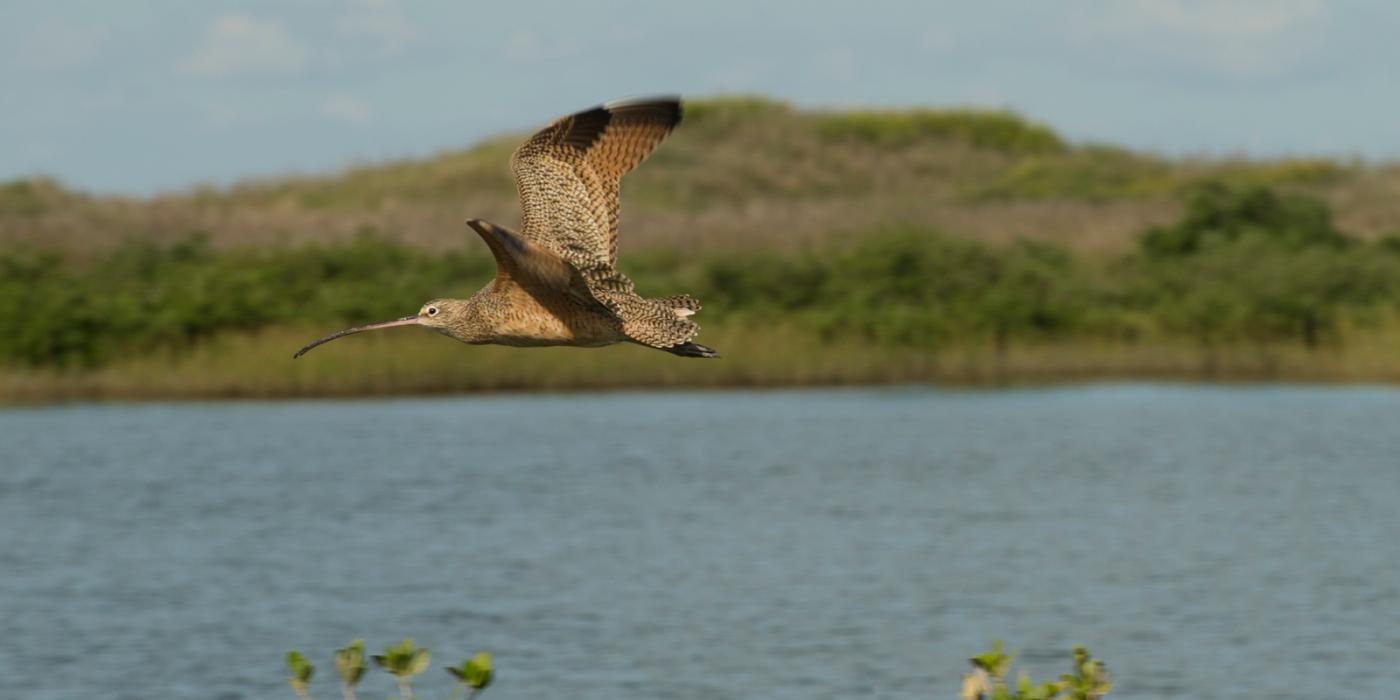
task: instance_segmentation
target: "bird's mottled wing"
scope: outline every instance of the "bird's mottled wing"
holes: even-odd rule
[[[540,292],[566,295],[580,305],[605,314],[612,314],[613,310],[594,296],[586,281],[578,270],[552,251],[510,230],[479,219],[472,219],[467,222],[486,242],[497,263],[496,287],[518,285],[531,294]]]
[[[631,283],[615,271],[620,178],[642,161],[658,145],[681,119],[681,106],[676,97],[613,102],[562,118],[532,136],[513,153],[512,164],[523,207],[523,235],[553,251],[578,268],[590,285],[601,291],[631,292]]]

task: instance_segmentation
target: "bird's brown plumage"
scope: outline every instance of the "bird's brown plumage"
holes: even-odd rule
[[[679,99],[665,98],[614,102],[558,119],[532,136],[513,153],[512,164],[523,208],[523,236],[555,253],[579,271],[593,296],[618,316],[629,339],[655,347],[665,348],[689,342],[699,330],[687,317],[700,306],[690,297],[654,300],[637,296],[631,281],[616,269],[620,179],[643,161],[679,122],[682,114]]]
[[[524,236],[543,244],[576,266],[588,279],[606,284],[616,269],[619,208],[620,178],[643,161],[682,119],[678,99],[618,101],[558,119],[532,136],[514,152],[511,162],[522,204]]]
[[[497,279],[467,300],[439,300],[425,304],[416,321],[465,342],[516,345],[569,345],[592,346],[631,341],[690,357],[717,357],[715,351],[691,341],[699,327],[688,318],[700,309],[700,303],[686,294],[651,300],[637,294],[631,281],[616,269],[620,179],[647,157],[681,120],[681,103],[674,97],[612,102],[556,120],[530,137],[514,153],[511,160],[522,204],[523,226],[520,232],[475,219],[468,222],[487,244],[497,263]],[[349,332],[413,323],[408,318],[354,329]],[[345,332],[309,344],[302,352]]]

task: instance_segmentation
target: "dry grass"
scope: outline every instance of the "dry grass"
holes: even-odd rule
[[[291,351],[325,329],[275,329],[253,334],[230,334],[181,354],[150,354],[87,371],[25,371],[0,369],[0,402],[18,403],[75,400],[340,397],[518,391],[551,391],[635,388],[706,388],[916,383],[997,386],[1115,378],[1214,381],[1400,382],[1400,324],[1378,330],[1354,331],[1339,345],[1312,351],[1295,344],[1234,345],[1207,350],[1190,343],[1168,340],[1128,344],[1082,339],[1013,346],[1000,356],[985,344],[950,347],[936,351],[869,346],[852,341],[829,344],[794,329],[767,327],[708,328],[702,339],[724,352],[722,360],[689,361],[640,347],[522,349],[465,346],[432,334],[409,330],[364,335],[331,344],[293,362]]]

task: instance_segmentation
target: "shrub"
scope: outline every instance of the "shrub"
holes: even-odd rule
[[[215,251],[197,234],[166,247],[143,241],[129,243],[83,265],[49,252],[17,249],[0,253],[0,328],[0,359],[32,365],[97,366],[121,352],[188,345],[223,331],[256,329],[280,322],[360,322],[400,316],[415,309],[425,300],[490,277],[492,261],[486,255],[437,254],[393,243],[367,232],[351,243],[295,249]]]
[[[1323,201],[1303,195],[1281,195],[1264,186],[1235,186],[1216,181],[1198,185],[1189,194],[1183,218],[1173,225],[1150,229],[1141,239],[1141,248],[1148,256],[1161,257],[1189,255],[1200,252],[1208,246],[1251,236],[1262,236],[1278,247],[1293,249],[1317,246],[1344,247],[1349,241],[1333,224],[1329,209]]]

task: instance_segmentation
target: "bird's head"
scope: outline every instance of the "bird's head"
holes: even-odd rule
[[[446,329],[459,324],[468,314],[468,301],[459,299],[436,299],[425,303],[420,309],[416,317],[416,324],[437,330]]]
[[[360,332],[401,326],[418,325],[449,334],[453,326],[462,326],[470,313],[470,300],[450,299],[435,299],[424,304],[416,314],[393,320],[354,327],[342,330],[311,342],[295,353],[294,358],[299,357],[315,347],[335,339]]]

